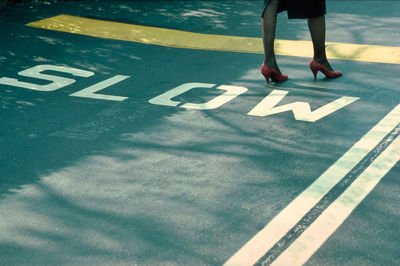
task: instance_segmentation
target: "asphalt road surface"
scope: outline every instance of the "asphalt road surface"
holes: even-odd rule
[[[277,30],[277,58],[281,70],[290,76],[287,82],[267,84],[260,72],[262,53],[260,14],[264,1],[70,1],[25,2],[6,7],[0,13],[0,265],[350,265],[400,265],[400,163],[400,1],[327,1],[327,49],[331,64],[345,74],[341,78],[328,80],[320,73],[315,81],[308,65],[313,54],[306,20],[288,20],[285,13],[279,14]]]

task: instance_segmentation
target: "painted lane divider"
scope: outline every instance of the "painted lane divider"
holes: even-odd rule
[[[336,230],[359,204],[374,188],[379,182],[396,164],[400,159],[400,137],[397,135],[396,139],[392,142],[390,146],[382,152],[378,158],[350,185],[341,196],[332,203],[286,250],[270,265],[303,265],[322,245]]]
[[[238,265],[244,266],[256,264],[280,240],[315,206],[319,203],[324,196],[338,183],[391,132],[399,126],[400,120],[400,105],[398,105],[384,118],[363,137],[348,151],[340,158],[315,181],[285,208],[223,265],[227,266]],[[398,149],[399,136],[354,182],[326,211],[327,213],[321,215],[321,220],[317,222],[310,230],[311,238],[315,237],[314,232],[320,228],[321,224],[327,222],[327,214],[333,214],[332,210],[336,211],[342,207],[344,200],[349,199],[349,195],[359,193],[353,198],[349,200],[353,202],[353,206],[346,209],[342,217],[335,218],[336,225],[330,228],[329,233],[320,239],[306,244],[310,247],[306,256],[296,261],[298,252],[304,242],[308,242],[307,235],[300,239],[292,248],[288,249],[288,253],[283,252],[282,257],[277,263],[283,263],[287,260],[292,262],[295,261],[293,265],[298,265],[307,260],[334,230],[335,226],[339,226],[342,221],[350,214],[349,211],[355,208],[360,201],[372,190],[373,184],[378,182],[391,168],[398,160],[400,149]],[[367,182],[370,189],[366,188],[361,193],[359,182]],[[376,179],[371,181],[371,174]],[[376,170],[378,175],[373,174]]]
[[[263,54],[262,42],[260,38],[222,35],[206,34],[160,28],[93,19],[67,15],[56,16],[26,24],[27,26],[95,37],[149,44],[180,48],[234,52],[253,53]],[[400,64],[400,47],[352,44],[342,43],[327,42],[327,54],[330,59],[339,59],[370,62]],[[313,50],[311,41],[283,40],[276,40],[276,53],[280,55],[304,57],[313,57]]]
[[[319,218],[326,209],[348,189],[351,184],[355,183],[354,181],[362,175],[366,170],[382,153],[385,150],[391,145],[394,139],[400,135],[400,124],[391,132],[371,151],[343,178],[310,210],[307,214],[303,216],[301,220],[262,257],[256,265],[268,265],[275,261],[297,238],[299,238],[310,225]],[[388,158],[389,162],[392,158]]]

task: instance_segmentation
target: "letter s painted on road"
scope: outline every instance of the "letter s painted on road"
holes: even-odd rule
[[[75,79],[67,78],[48,74],[44,74],[41,72],[48,71],[54,71],[72,74],[74,76],[85,77],[89,77],[95,74],[91,71],[87,71],[74,68],[60,66],[50,65],[39,65],[19,72],[18,75],[22,76],[27,77],[51,81],[51,83],[44,85],[35,84],[33,83],[23,82],[16,79],[5,77],[0,78],[0,84],[23,88],[39,91],[53,91],[62,88],[67,86],[77,81]]]

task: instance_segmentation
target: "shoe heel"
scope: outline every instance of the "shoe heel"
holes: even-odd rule
[[[316,80],[317,76],[319,69],[317,65],[316,67],[316,63],[313,59],[310,63],[309,68],[310,66],[310,69],[312,72],[314,76],[314,80],[315,78]]]
[[[319,69],[311,68],[311,70],[314,76],[314,80],[315,79],[317,78],[318,70]]]
[[[314,79],[316,79],[318,71],[320,71],[328,78],[334,78],[342,76],[342,72],[338,71],[331,70],[331,71],[328,70],[323,66],[316,61],[314,60],[312,60],[310,64],[310,68],[314,75]]]
[[[278,73],[276,70],[268,66],[265,66],[264,63],[261,67],[261,72],[265,78],[268,84],[270,83],[269,81],[270,79],[275,82],[279,82],[284,81],[288,79],[288,76],[283,74]]]
[[[270,78],[271,74],[267,72],[268,73],[262,73],[265,78],[267,82],[268,85],[270,82]]]
[[[268,85],[270,82],[271,72],[269,71],[268,70],[263,64],[261,67],[261,73],[264,77],[266,80]]]

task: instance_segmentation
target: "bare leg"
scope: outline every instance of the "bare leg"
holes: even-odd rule
[[[321,16],[316,18],[308,19],[308,25],[312,40],[314,49],[314,60],[321,64],[329,70],[333,70],[329,63],[326,56],[325,43],[325,36],[326,32],[325,23],[325,16]]]
[[[262,18],[262,31],[264,50],[264,65],[272,67],[280,73],[276,60],[275,56],[274,47],[275,34],[276,28],[277,15],[279,0],[272,0],[267,6]]]

